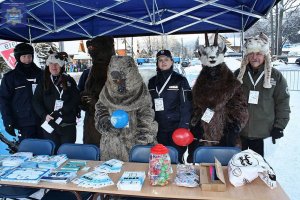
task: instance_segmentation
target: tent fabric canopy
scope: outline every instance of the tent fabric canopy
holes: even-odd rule
[[[251,27],[257,20],[264,17],[268,12],[279,0],[171,0],[80,0],[23,0],[23,9],[20,8],[23,17],[21,24],[14,24],[7,22],[7,8],[8,1],[0,1],[1,14],[0,31],[0,38],[17,41],[38,42],[75,40],[92,38],[96,36],[109,35],[116,37],[159,35],[182,34],[210,32],[235,32],[244,31]]]

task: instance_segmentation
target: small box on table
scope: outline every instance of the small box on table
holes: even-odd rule
[[[222,192],[226,190],[226,184],[225,180],[221,163],[215,158],[215,163],[200,163],[200,185],[202,190],[205,191],[211,191]]]

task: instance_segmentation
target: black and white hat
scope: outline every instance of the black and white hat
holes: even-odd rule
[[[59,52],[57,53],[53,53],[49,55],[47,61],[46,59],[46,64],[48,67],[50,63],[58,63],[60,67],[63,67],[65,64],[65,62],[70,62],[70,59],[67,53],[65,52]]]
[[[271,88],[272,86],[270,82],[271,78],[272,65],[271,62],[271,57],[269,49],[269,44],[268,37],[264,34],[261,32],[259,35],[245,39],[245,43],[243,47],[243,50],[245,54],[243,60],[242,60],[239,74],[237,78],[241,83],[243,83],[242,79],[246,70],[246,66],[247,66],[249,62],[247,56],[248,54],[253,53],[260,52],[264,54],[265,55],[264,70],[265,75],[264,76],[264,82],[263,87],[266,88]]]

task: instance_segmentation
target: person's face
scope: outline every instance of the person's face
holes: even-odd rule
[[[56,76],[60,74],[61,68],[59,64],[57,63],[49,63],[49,70],[51,74],[51,75]]]
[[[33,57],[32,59],[32,54],[28,54],[24,55],[21,55],[20,57],[20,61],[24,64],[28,64],[32,63]]]
[[[250,64],[253,68],[257,68],[262,64],[264,63],[265,57],[263,53],[259,52],[253,52],[249,54],[248,53],[247,57]]]
[[[173,61],[171,60],[172,59],[166,56],[161,56],[157,58],[158,60],[158,65],[159,69],[163,71],[166,70],[170,69],[173,63]]]

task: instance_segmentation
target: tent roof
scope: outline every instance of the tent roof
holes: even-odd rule
[[[232,32],[245,31],[250,27],[259,19],[265,16],[273,5],[281,0],[100,0],[38,0],[34,1],[30,0],[22,0],[24,4],[16,8],[21,10],[23,23],[15,25],[7,22],[7,7],[12,8],[12,6],[7,4],[8,1],[3,1],[0,5],[1,9],[0,38],[17,41],[30,41],[35,42],[77,40],[80,39],[88,39],[96,36],[107,35],[111,35],[115,37],[157,35],[183,34],[209,32]]]

